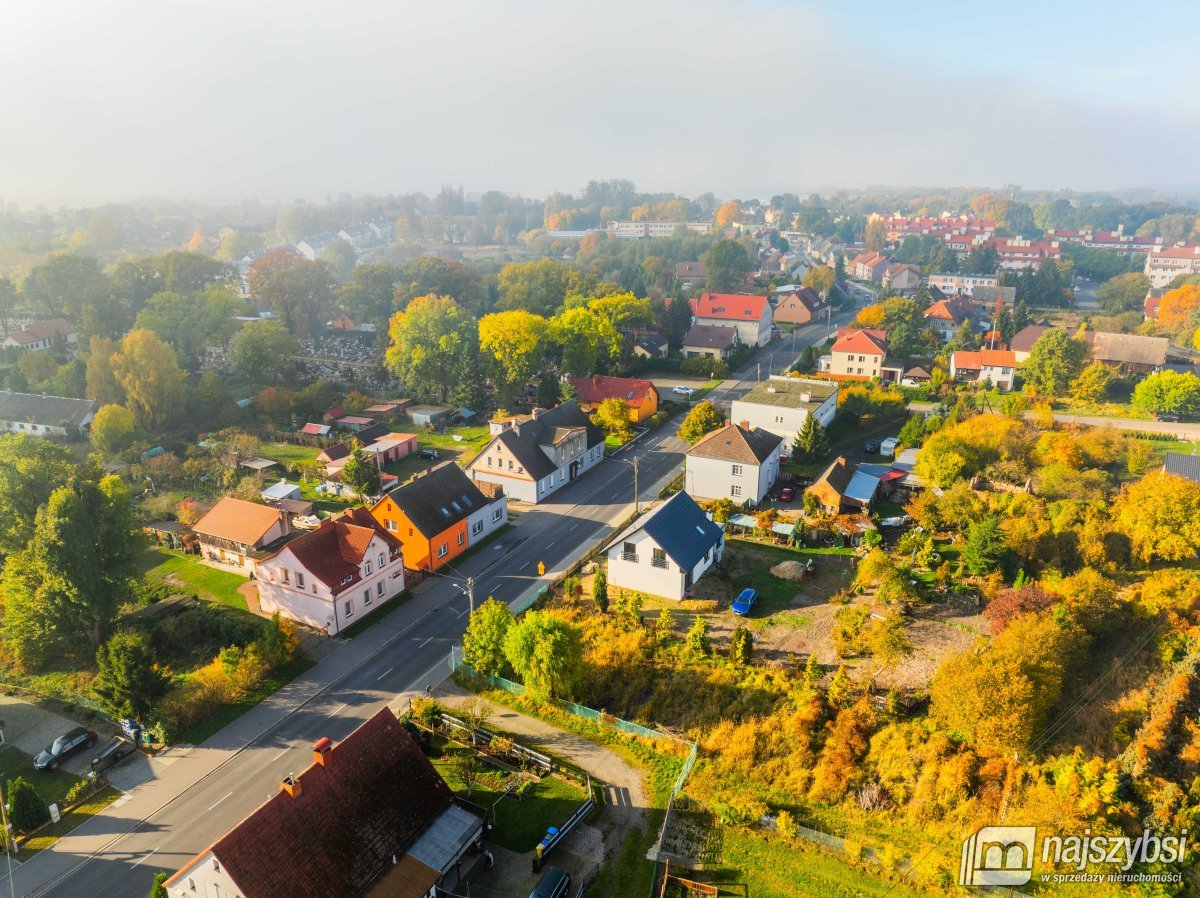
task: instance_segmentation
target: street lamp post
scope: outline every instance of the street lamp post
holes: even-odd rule
[[[618,458],[611,459],[629,465],[633,468],[635,503],[635,513],[640,515],[640,495],[638,485],[638,467],[639,459],[635,456],[632,462]]]

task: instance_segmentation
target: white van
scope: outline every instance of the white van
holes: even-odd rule
[[[897,448],[899,444],[898,438],[893,437],[883,440],[880,446],[880,452],[883,457],[888,458],[894,457]]]

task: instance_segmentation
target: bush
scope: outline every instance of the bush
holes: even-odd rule
[[[38,828],[50,819],[48,807],[39,795],[33,785],[20,776],[9,782],[8,797],[10,818],[14,827],[21,832],[28,833]]]
[[[710,379],[726,379],[729,375],[730,369],[725,360],[710,358],[691,358],[683,361],[679,369],[681,373],[696,376],[706,377]]]

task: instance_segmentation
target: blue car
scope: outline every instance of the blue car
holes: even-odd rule
[[[745,588],[739,595],[732,605],[732,613],[742,616],[747,616],[757,601],[758,595],[756,590],[752,588]]]

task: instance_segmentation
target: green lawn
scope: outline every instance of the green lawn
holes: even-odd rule
[[[123,793],[110,786],[100,791],[61,816],[59,823],[51,823],[39,830],[37,834],[20,846],[20,857],[24,860],[40,851],[50,847],[60,838],[68,834],[87,820],[105,808],[118,798]]]
[[[80,780],[79,776],[59,769],[39,771],[33,768],[32,758],[11,744],[0,745],[0,780],[4,785],[4,792],[7,796],[7,785],[9,781],[18,777],[22,777],[32,784],[46,804],[56,803],[62,806],[64,797],[73,785]]]
[[[239,586],[247,582],[247,578],[232,572],[217,569],[201,563],[196,556],[159,547],[148,550],[144,572],[146,576],[166,581],[194,591],[200,598],[231,606],[244,611],[248,610],[245,597],[237,591]]]
[[[286,465],[314,463],[321,450],[315,447],[286,443],[264,443],[261,447],[261,454],[265,457]]]
[[[418,444],[421,448],[431,448],[453,450],[460,454],[476,455],[491,439],[488,425],[451,427],[441,432],[417,432]],[[454,440],[457,435],[461,440]]]
[[[727,539],[725,555],[722,560],[722,566],[727,569],[737,567],[740,571],[738,579],[733,585],[736,592],[747,586],[757,589],[760,598],[753,614],[757,617],[778,611],[788,605],[800,589],[801,581],[780,579],[771,574],[769,569],[782,561],[793,560],[803,563],[811,555],[852,554],[852,549],[818,550],[796,549],[765,545],[737,539]],[[815,576],[833,576],[828,570]]]

